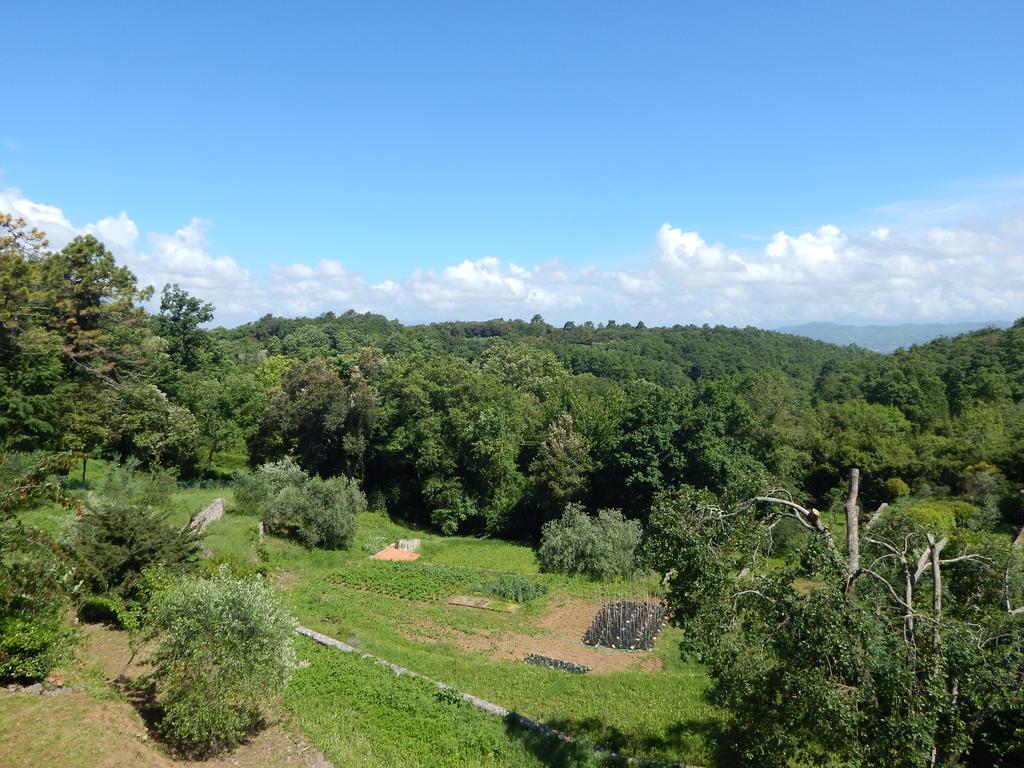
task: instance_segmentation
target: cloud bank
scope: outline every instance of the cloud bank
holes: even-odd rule
[[[437,270],[421,270],[372,284],[337,260],[273,265],[263,274],[255,274],[231,256],[211,254],[204,220],[195,218],[173,233],[143,233],[127,213],[75,226],[58,207],[29,200],[16,188],[0,190],[0,211],[16,214],[48,234],[52,248],[60,248],[78,234],[94,234],[146,284],[175,283],[217,306],[217,322],[231,325],[271,313],[288,316],[315,315],[325,311],[374,311],[408,322],[542,315],[550,322],[608,320],[653,324],[702,323],[771,327],[817,320],[860,323],[1008,319],[1024,315],[1024,209],[1002,210],[995,216],[942,225],[931,222],[925,226],[904,214],[864,231],[845,231],[830,223],[799,235],[776,231],[761,248],[737,249],[706,241],[699,233],[665,223],[656,230],[646,262],[618,270],[547,263],[522,266],[485,255]]]

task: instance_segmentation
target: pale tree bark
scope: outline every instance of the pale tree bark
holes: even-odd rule
[[[859,486],[859,468],[851,468],[849,475],[848,492],[845,507],[847,530],[847,570],[848,583],[857,574],[860,568],[859,527],[859,521],[860,509],[858,504]]]

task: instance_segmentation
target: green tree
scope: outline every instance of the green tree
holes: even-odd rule
[[[62,380],[61,347],[59,336],[45,328],[43,324],[47,296],[41,284],[39,264],[46,242],[41,232],[27,229],[25,221],[0,212],[0,450],[17,450],[55,448],[58,441],[62,399],[67,392]]]
[[[578,500],[585,490],[592,464],[586,440],[574,429],[572,415],[563,412],[549,427],[547,436],[530,468],[535,497],[545,519],[550,519],[570,501]]]
[[[207,333],[200,327],[214,319],[214,306],[190,295],[177,284],[166,284],[162,290],[159,314],[153,319],[157,334],[167,340],[169,353],[173,360],[186,371],[196,370],[202,362],[202,353],[208,345]]]
[[[72,560],[61,547],[44,534],[22,523],[14,514],[19,510],[47,500],[72,509],[77,508],[77,501],[66,493],[59,480],[59,474],[66,470],[71,457],[59,455],[18,455],[0,454],[0,681],[26,681],[43,679],[54,666],[66,659],[74,636],[63,622],[69,601],[77,591]]]
[[[859,477],[852,475],[846,506],[848,547],[841,547],[818,512],[796,502],[786,493],[757,497],[727,510],[694,491],[664,499],[652,517],[651,544],[657,564],[670,578],[669,601],[675,621],[684,629],[683,653],[706,665],[713,681],[708,700],[728,713],[718,759],[725,764],[775,766],[798,764],[905,766],[974,764],[974,749],[1002,727],[1002,765],[1015,764],[1021,753],[1020,734],[1006,737],[1005,726],[1024,713],[1018,683],[1024,668],[1024,636],[1019,627],[1021,587],[1009,541],[977,552],[961,541],[937,536],[896,511],[883,509],[862,526],[857,492]],[[782,567],[768,564],[773,532],[781,519],[790,519],[808,534]]]
[[[118,266],[112,254],[94,236],[77,237],[61,251],[50,255],[41,262],[42,279],[53,297],[49,321],[63,339],[63,349],[69,370],[76,373],[110,374],[122,371],[129,372],[140,363],[141,338],[146,334],[145,312],[136,304],[152,297],[152,288],[138,289],[135,275],[125,267]]]
[[[193,414],[187,409],[170,401],[167,395],[154,384],[132,380],[116,388],[106,387],[97,394],[107,419],[106,427],[110,430],[109,444],[115,454],[124,457],[137,457],[146,466],[173,466],[187,469],[195,464],[199,427]]]
[[[522,501],[528,484],[518,461],[527,440],[541,425],[535,397],[512,390],[503,381],[471,364],[450,356],[432,359],[412,358],[389,368],[381,383],[382,409],[381,427],[375,432],[374,461],[368,472],[369,487],[383,489],[386,495],[411,514],[426,512],[430,521],[445,533],[488,531],[498,533],[515,526],[511,517]]]
[[[260,434],[256,435],[255,444],[269,447],[266,455],[257,458],[274,458],[285,450],[293,450],[303,467],[316,474],[329,475],[345,472],[361,476],[369,429],[375,424],[377,398],[374,386],[355,368],[346,381],[327,360],[318,357],[291,366],[282,373],[280,387],[271,391]]]
[[[259,577],[233,579],[224,567],[212,578],[169,581],[152,593],[144,618],[143,637],[154,649],[148,660],[164,712],[158,728],[184,753],[204,755],[234,746],[258,727],[270,701],[283,690],[294,664],[293,640],[295,623],[272,586]]]
[[[149,507],[134,505],[117,500],[111,501],[93,500],[76,522],[71,534],[70,546],[87,565],[81,572],[81,576],[94,594],[109,594],[132,602],[138,598],[143,571],[159,565],[173,572],[187,572],[196,568],[200,549],[199,537],[189,529],[177,529],[167,524],[168,514]]]
[[[583,575],[595,580],[608,580],[634,575],[637,569],[636,552],[641,536],[641,527],[638,521],[624,519],[620,510],[603,509],[594,517],[589,516],[579,504],[568,504],[561,518],[544,524],[538,558],[544,571]]]

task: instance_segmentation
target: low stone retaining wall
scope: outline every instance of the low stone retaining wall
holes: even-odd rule
[[[575,674],[584,674],[591,671],[591,667],[564,660],[553,658],[535,654],[530,654],[523,660],[529,664],[561,670]]]

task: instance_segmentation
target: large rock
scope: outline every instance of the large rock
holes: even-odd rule
[[[225,500],[221,498],[213,500],[209,505],[193,516],[188,525],[188,527],[197,533],[201,534],[205,533],[206,528],[213,522],[222,517],[225,511]]]

